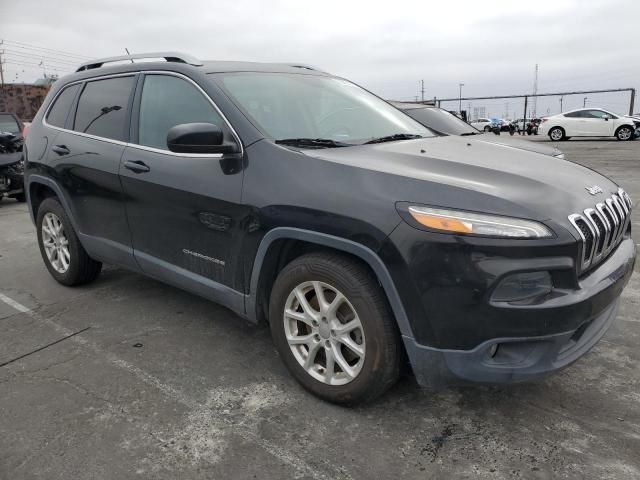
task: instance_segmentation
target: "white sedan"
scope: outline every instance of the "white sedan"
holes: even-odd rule
[[[492,123],[491,119],[485,118],[478,118],[478,119],[471,121],[470,124],[477,129],[483,131],[487,132],[491,131]]]
[[[615,137],[619,140],[630,140],[634,138],[635,126],[633,120],[623,117],[602,109],[583,108],[543,118],[539,128],[539,134],[547,134],[554,141],[566,140],[572,137]]]

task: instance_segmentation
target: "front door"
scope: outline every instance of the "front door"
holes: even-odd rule
[[[607,113],[601,110],[587,110],[583,119],[584,131],[584,136],[613,136],[613,130],[614,123]]]
[[[142,270],[157,278],[197,292],[228,305],[228,299],[219,297],[243,291],[243,281],[239,253],[241,222],[246,210],[241,206],[242,171],[240,160],[218,155],[172,153],[167,146],[167,134],[170,128],[180,124],[201,122],[212,123],[221,127],[228,138],[235,138],[230,127],[204,92],[190,80],[183,76],[166,73],[145,74],[138,86],[132,123],[132,144],[125,149],[120,168],[120,175],[127,199],[126,208],[131,231],[135,257]]]

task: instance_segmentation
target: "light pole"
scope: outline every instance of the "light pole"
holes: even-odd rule
[[[588,97],[584,97],[583,100],[583,108],[587,107],[586,106],[586,102]]]
[[[462,92],[462,88],[464,85],[464,83],[459,83],[459,112],[461,115],[461,110]]]
[[[563,111],[563,98],[561,95],[559,102],[560,100],[560,108],[562,114]]]

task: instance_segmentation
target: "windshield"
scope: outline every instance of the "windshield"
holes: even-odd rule
[[[13,116],[8,114],[0,114],[0,132],[8,132],[14,134],[20,133],[20,127]]]
[[[422,124],[441,133],[452,135],[459,135],[480,134],[481,132],[459,118],[443,109],[435,108],[418,108],[404,110],[407,114]]]
[[[312,75],[256,72],[214,74],[222,79],[220,84],[242,110],[265,135],[277,141],[296,139],[318,139],[331,140],[349,145],[362,144],[372,140],[400,135],[393,140],[433,136],[431,131],[382,100],[350,82],[336,78]]]

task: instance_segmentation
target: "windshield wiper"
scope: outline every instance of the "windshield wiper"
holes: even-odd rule
[[[290,138],[277,140],[274,143],[283,145],[290,146],[305,148],[332,148],[352,146],[351,144],[336,141],[331,139],[313,138]]]
[[[408,140],[412,139],[423,138],[422,135],[401,133],[375,138],[364,143],[365,144],[371,144],[402,140]]]

